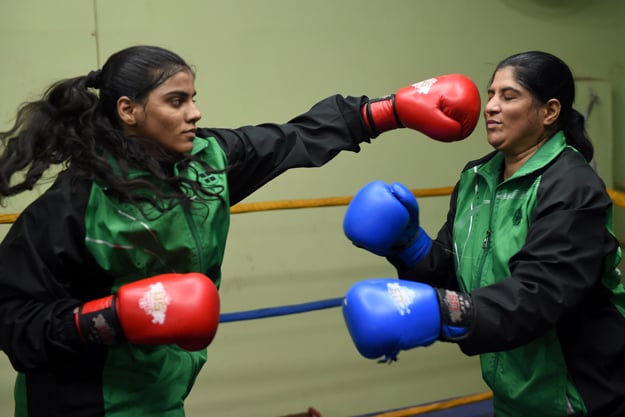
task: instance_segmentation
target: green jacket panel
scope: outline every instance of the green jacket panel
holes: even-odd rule
[[[178,205],[163,214],[146,204],[140,208],[128,203],[122,203],[106,194],[106,190],[94,182],[85,217],[85,243],[100,266],[114,278],[113,293],[123,284],[163,273],[203,272],[219,285],[221,277],[221,267],[229,224],[229,206],[226,173],[207,173],[197,163],[177,174],[199,182],[206,188],[218,194],[219,198],[206,198],[199,195],[190,208]],[[107,416],[131,416],[148,413],[148,403],[154,416],[184,416],[182,402],[190,390],[206,358],[206,351],[188,352],[174,345],[164,346],[141,346],[130,344],[114,345],[109,349],[103,371],[103,398]],[[224,170],[227,162],[224,153],[213,138],[195,138],[193,153],[201,157],[215,170]],[[131,176],[140,177],[144,173],[134,172]],[[141,374],[135,371],[142,368]]]
[[[116,278],[116,287],[125,283],[161,273],[180,272],[203,272],[219,285],[221,277],[220,267],[224,254],[224,250],[229,224],[229,201],[226,173],[207,173],[199,166],[192,166],[177,174],[200,182],[208,189],[219,194],[219,198],[207,199],[199,196],[189,209],[179,205],[164,213],[160,213],[154,208],[142,203],[141,209],[130,203],[122,203],[108,196],[105,190],[94,182],[85,218],[86,228],[86,244],[100,266]],[[227,162],[224,153],[213,138],[196,138],[193,153],[203,158],[214,170],[224,170]],[[146,174],[134,171],[130,176],[139,177]]]
[[[458,248],[455,267],[461,288],[469,292],[505,279],[511,274],[508,262],[525,244],[541,176],[529,175],[548,163],[566,147],[564,137],[560,136],[549,141],[518,171],[510,179],[499,182],[503,166],[503,155],[498,153],[491,160],[463,172],[459,182],[458,202],[454,225],[454,246]],[[566,416],[567,380],[566,369],[555,330],[523,346],[508,351],[482,354],[480,360],[484,380],[497,394],[494,401],[497,411],[503,415],[532,415],[541,409],[544,416]],[[573,391],[571,395],[578,397],[577,393]]]

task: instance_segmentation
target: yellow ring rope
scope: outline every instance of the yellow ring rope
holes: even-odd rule
[[[283,200],[263,202],[253,203],[241,203],[236,205],[231,208],[231,214],[250,212],[289,209],[323,207],[348,205],[353,196],[345,196],[343,197],[335,197],[289,200]],[[453,187],[438,188],[411,190],[416,197],[421,197],[442,196],[451,194]]]
[[[419,406],[392,411],[374,415],[371,417],[409,417],[424,414],[428,412],[444,410],[474,403],[491,399],[493,396],[492,392],[489,391],[481,393],[438,402]]]
[[[231,207],[231,213],[236,214],[252,212],[277,210],[307,208],[321,207],[340,206],[348,205],[353,196],[344,196],[342,197],[334,197],[303,199],[287,200],[280,200],[263,202],[241,203]],[[442,187],[440,188],[418,189],[411,190],[416,197],[428,197],[450,195],[454,187]],[[612,189],[607,189],[608,193],[616,206],[625,207],[625,194]],[[14,223],[20,213],[9,213],[7,214],[0,214],[0,224],[5,224]]]
[[[607,190],[615,205],[621,207],[625,207],[625,194],[622,193],[618,191],[608,188]]]

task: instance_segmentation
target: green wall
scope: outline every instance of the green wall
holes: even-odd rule
[[[8,127],[19,103],[38,96],[53,80],[86,74],[101,65],[112,52],[139,43],[157,44],[175,50],[197,68],[198,104],[204,115],[199,125],[229,127],[268,121],[282,122],[305,110],[321,98],[333,94],[381,96],[413,82],[441,74],[460,72],[472,77],[483,92],[496,62],[512,53],[534,48],[554,52],[570,64],[580,82],[579,110],[584,111],[591,91],[600,96],[588,124],[598,148],[600,172],[611,186],[625,187],[625,166],[618,162],[625,153],[625,124],[619,116],[625,108],[625,53],[622,48],[625,3],[620,0],[527,0],[319,0],[312,2],[289,0],[141,0],[129,1],[117,0],[0,0],[0,55],[2,59],[0,128]],[[487,390],[479,376],[479,359],[464,357],[455,345],[441,343],[401,354],[399,362],[388,367],[359,357],[344,327],[339,308],[310,313],[222,325],[209,352],[209,360],[187,402],[189,416],[280,416],[316,407],[325,416],[346,416],[402,407]],[[363,278],[395,275],[386,262],[353,247],[341,233],[343,206],[234,215],[224,268],[221,311],[228,312],[299,303],[342,296],[352,283]],[[387,133],[355,154],[340,155],[323,169],[293,170],[257,192],[248,202],[351,195],[370,180],[400,181],[415,189],[453,185],[464,162],[488,153],[482,122],[468,140],[452,144],[437,143],[407,129]],[[446,196],[421,199],[423,226],[434,235],[443,221],[447,204]],[[11,414],[13,372],[4,354],[0,358],[0,416]],[[17,212],[44,189],[46,185],[8,202],[1,212]],[[620,208],[617,212],[618,230],[623,216]],[[0,226],[1,237],[9,226]]]

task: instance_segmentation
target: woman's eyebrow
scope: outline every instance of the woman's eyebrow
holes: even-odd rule
[[[184,90],[170,90],[172,91],[168,91],[163,94],[165,96],[173,96],[194,97],[197,95],[197,91],[195,91],[191,94],[188,92]]]
[[[509,86],[508,87],[504,87],[499,90],[500,93],[513,92],[517,93],[521,91],[520,90],[516,88]],[[493,93],[497,90],[493,88],[490,88],[486,91],[489,93]]]

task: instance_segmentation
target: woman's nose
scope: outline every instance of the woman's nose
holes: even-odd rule
[[[500,110],[499,104],[496,98],[492,97],[487,100],[487,101],[484,108],[484,113],[487,114],[491,114],[496,112]]]
[[[192,121],[196,122],[200,120],[202,116],[200,111],[197,106],[193,101],[188,115],[188,119]]]

